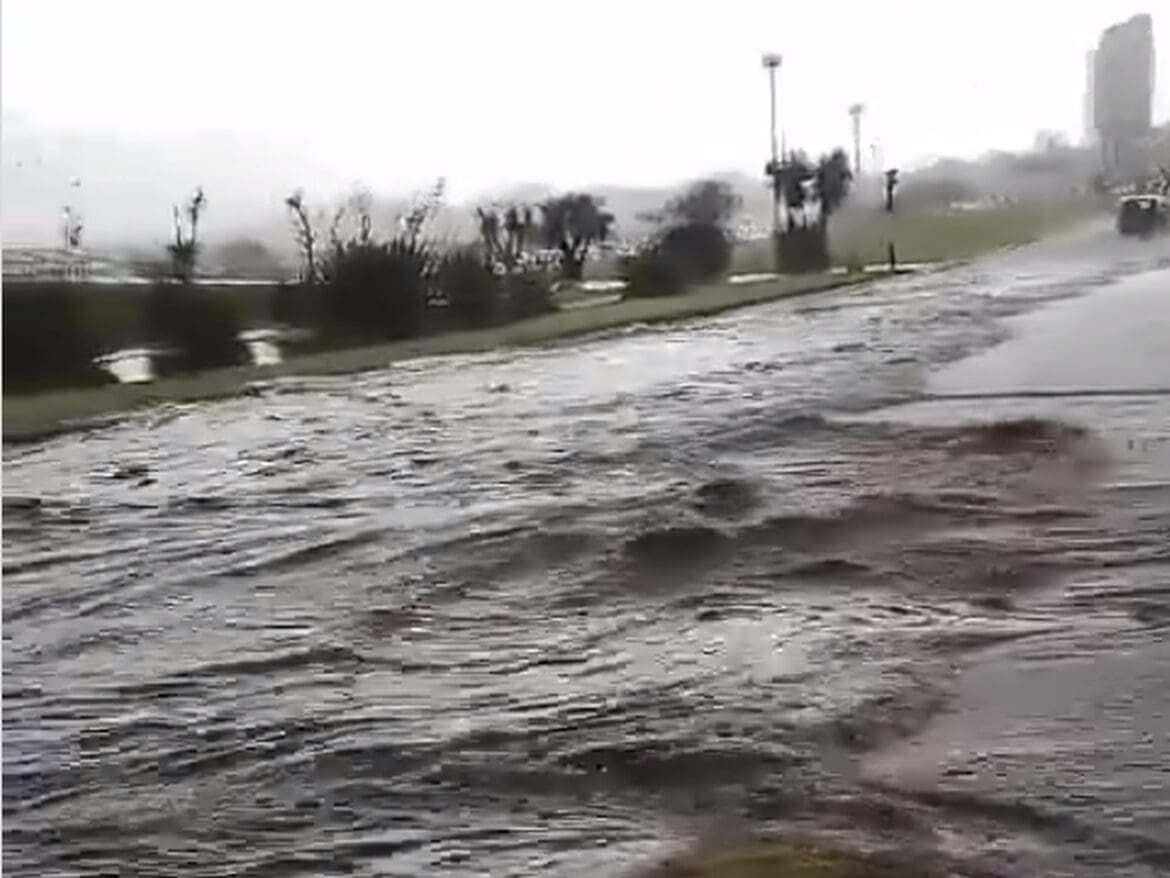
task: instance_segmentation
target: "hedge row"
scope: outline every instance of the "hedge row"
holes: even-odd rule
[[[272,312],[274,323],[311,330],[316,348],[330,348],[429,335],[447,331],[495,326],[554,311],[548,277],[542,273],[500,275],[490,270],[476,248],[457,249],[440,256],[392,243],[354,245],[335,255],[324,283],[282,286],[277,289]]]
[[[167,283],[139,285],[78,284],[58,282],[14,282],[3,285],[4,392],[23,393],[110,383],[115,379],[95,362],[100,356],[133,347],[155,350],[155,371],[163,376],[249,362],[247,350],[238,338],[242,330],[283,326],[306,331],[311,349],[318,350],[415,337],[449,330],[493,326],[553,311],[550,288],[544,275],[498,275],[489,270],[475,250],[457,250],[439,257],[398,247],[372,244],[350,247],[332,262],[330,276],[322,282],[308,285],[244,286]]]
[[[162,351],[155,364],[161,375],[246,362],[249,355],[237,336],[243,329],[264,324],[264,315],[271,311],[274,290],[270,287],[217,286],[168,284],[121,285],[55,282],[15,281],[3,283],[3,344],[4,392],[26,393],[68,387],[81,387],[113,383],[114,377],[96,362],[99,357],[124,349],[144,347]]]
[[[87,324],[79,290],[71,284],[26,284],[6,281],[3,286],[3,391],[31,392],[65,386],[95,386],[112,381],[111,376],[94,361],[103,351],[97,336]]]

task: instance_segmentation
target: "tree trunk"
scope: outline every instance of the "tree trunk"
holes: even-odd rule
[[[577,256],[569,252],[563,252],[561,271],[562,276],[565,280],[578,281],[582,279],[584,261],[583,256]]]
[[[561,274],[563,279],[573,281],[581,280],[583,273],[584,253],[579,251],[571,242],[563,241],[559,247],[562,255],[561,262]]]

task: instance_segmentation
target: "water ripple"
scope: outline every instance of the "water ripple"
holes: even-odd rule
[[[1073,863],[1085,845],[1113,845],[1136,862],[1161,862],[1152,830],[1166,809],[1120,836],[1103,816],[1042,818],[862,783],[857,760],[923,727],[945,705],[957,663],[972,653],[1044,638],[1057,650],[1092,612],[1119,645],[1164,632],[1170,484],[1097,431],[986,400],[992,427],[894,421],[882,407],[922,398],[930,368],[1003,339],[1001,318],[1149,266],[1111,239],[1017,251],[959,269],[783,302],[656,332],[625,331],[542,349],[401,363],[363,376],[280,380],[251,396],[153,413],[4,453],[4,854],[12,875],[76,875],[597,874],[703,827],[711,815],[913,833],[964,812],[1040,834]],[[1109,411],[1143,425],[1170,423],[1163,398]]]

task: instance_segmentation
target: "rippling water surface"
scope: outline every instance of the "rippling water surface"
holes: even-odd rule
[[[231,402],[161,408],[99,431],[4,450],[4,852],[10,874],[237,875],[597,874],[723,825],[783,825],[901,839],[992,874],[1011,874],[1011,858],[1028,855],[1052,874],[1099,874],[1083,851],[1097,851],[1117,874],[1152,875],[1170,860],[1165,771],[1155,763],[1134,769],[1131,792],[1093,760],[1042,757],[1055,790],[1079,783],[1092,808],[1052,795],[1031,810],[998,805],[997,789],[948,792],[907,779],[898,749],[954,715],[957,693],[1010,689],[1029,659],[1006,648],[1019,643],[1048,656],[1104,648],[1131,682],[1165,661],[1170,490],[1152,462],[1166,441],[1170,404],[1161,394],[1049,404],[987,400],[930,407],[932,418],[894,414],[928,395],[931,371],[1006,338],[1003,318],[1168,265],[1166,248],[1096,234],[1004,254],[962,268],[783,302],[663,331],[634,330],[544,349],[406,363],[355,377],[283,381]],[[1101,729],[1109,708],[1091,705],[1060,728]],[[1167,697],[1167,684],[1151,677],[1147,706]],[[1152,718],[1147,736],[1167,733],[1166,720]],[[960,750],[967,723],[946,732]],[[986,653],[977,675],[959,673]]]

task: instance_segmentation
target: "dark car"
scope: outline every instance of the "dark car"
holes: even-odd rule
[[[1153,194],[1142,194],[1123,197],[1118,203],[1117,228],[1121,235],[1145,236],[1168,227],[1168,203],[1165,196]]]

